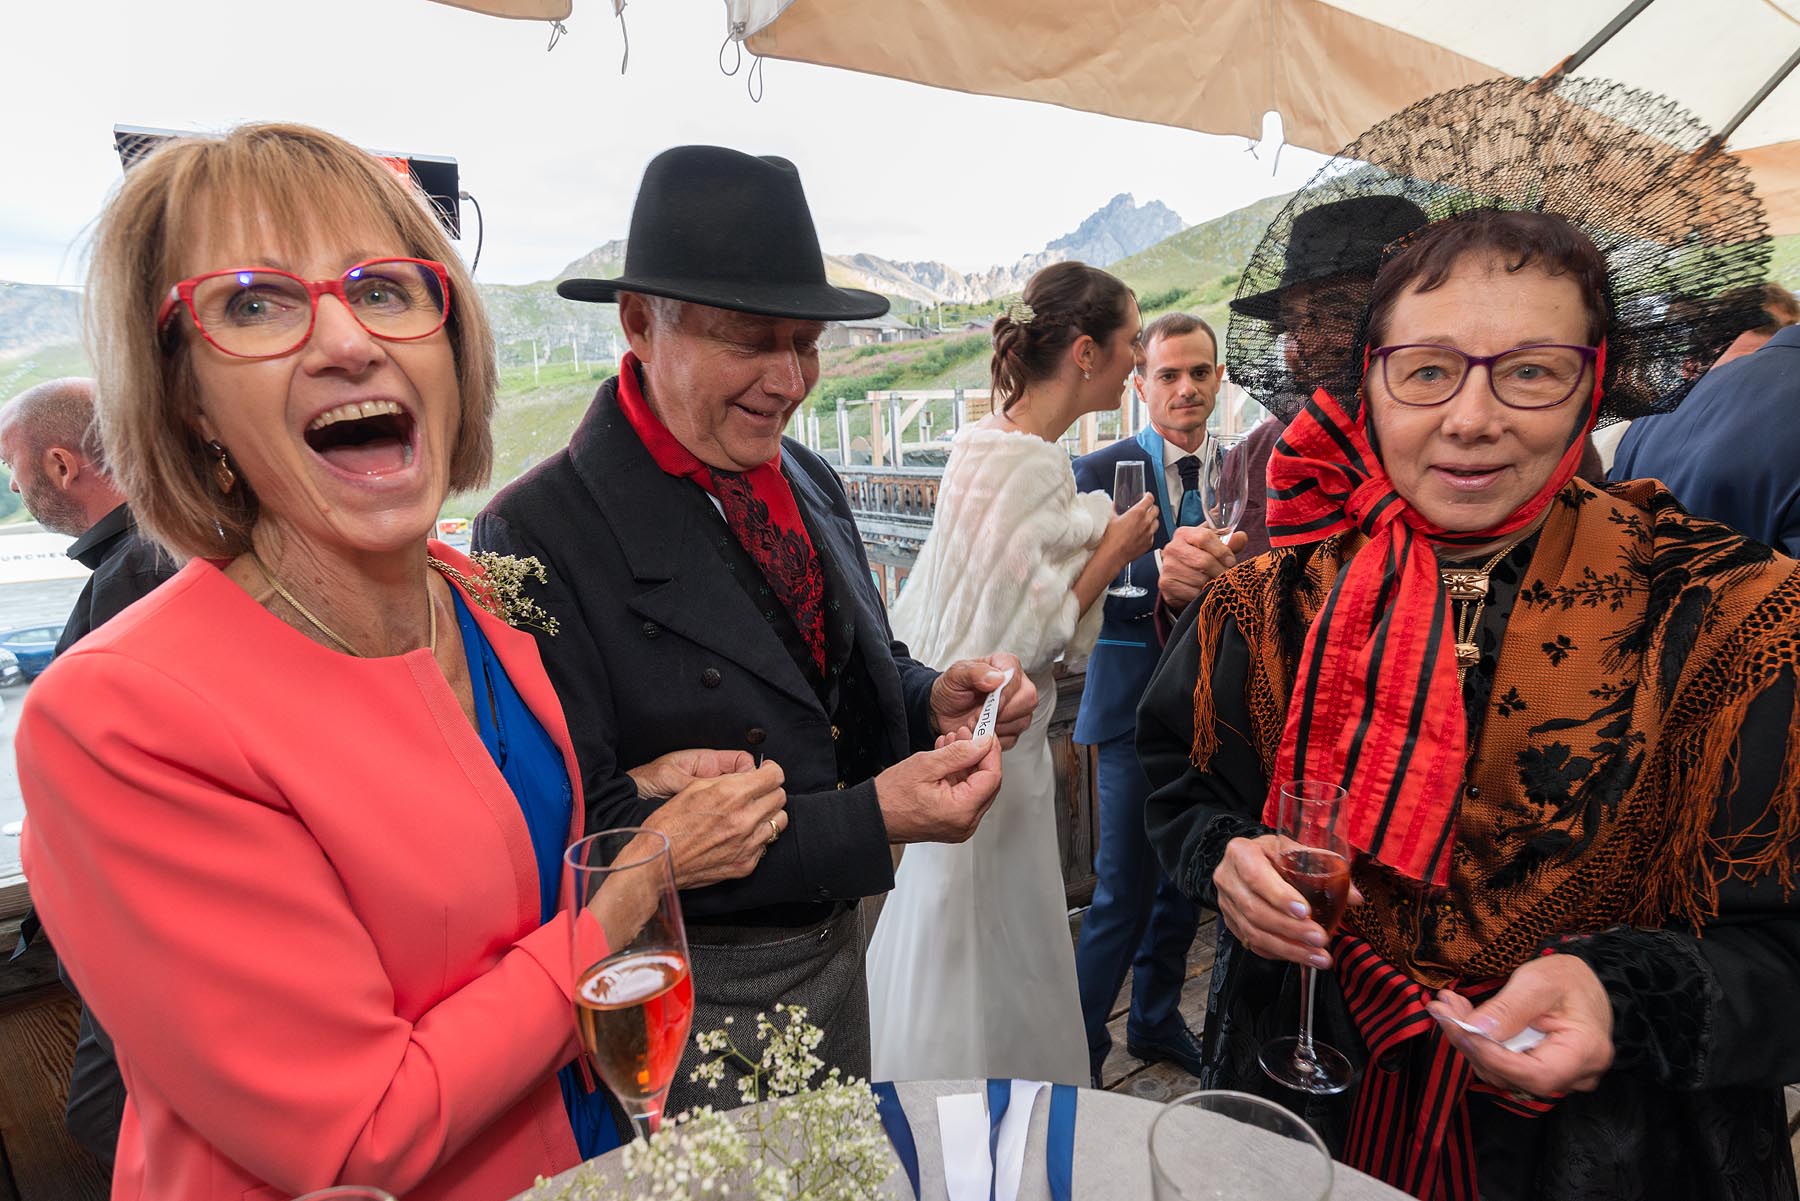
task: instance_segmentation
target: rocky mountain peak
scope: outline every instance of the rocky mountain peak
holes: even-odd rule
[[[1180,217],[1161,202],[1154,200],[1140,207],[1131,193],[1120,193],[1082,221],[1076,230],[1047,244],[1044,253],[1104,267],[1137,253],[1183,230],[1185,226]]]

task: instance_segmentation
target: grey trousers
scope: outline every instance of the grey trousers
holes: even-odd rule
[[[698,1063],[717,1057],[698,1053],[693,1036],[723,1027],[725,1016],[733,1016],[732,1036],[739,1049],[754,1060],[760,1054],[755,1036],[755,1015],[764,1013],[779,1024],[786,1024],[773,1011],[777,1003],[806,1006],[808,1023],[825,1033],[815,1054],[825,1062],[818,1078],[834,1066],[844,1075],[867,1079],[871,1069],[868,993],[864,967],[865,935],[860,904],[850,904],[820,924],[802,930],[740,927],[694,926],[689,931],[689,948],[697,1001],[689,1044],[670,1090],[664,1113],[671,1116],[705,1103],[723,1111],[742,1104],[737,1080],[744,1074],[732,1060],[716,1090],[689,1080]]]

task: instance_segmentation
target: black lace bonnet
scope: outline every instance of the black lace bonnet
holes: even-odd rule
[[[1733,154],[1708,144],[1709,130],[1664,97],[1607,81],[1566,78],[1556,83],[1501,78],[1422,99],[1364,133],[1322,168],[1273,220],[1242,275],[1226,338],[1229,376],[1285,421],[1321,386],[1352,406],[1362,375],[1368,301],[1376,271],[1417,223],[1441,221],[1478,208],[1549,212],[1568,218],[1594,241],[1606,260],[1611,307],[1601,424],[1672,410],[1734,337],[1762,321],[1760,288],[1767,276],[1770,248],[1762,211],[1745,168]],[[1281,291],[1294,284],[1309,284],[1304,307],[1283,312]],[[1289,331],[1288,322],[1307,324],[1303,334]]]

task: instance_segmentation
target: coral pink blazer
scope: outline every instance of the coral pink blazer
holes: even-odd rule
[[[578,1156],[553,1073],[577,1054],[566,918],[540,926],[538,875],[522,811],[427,651],[363,660],[324,649],[270,615],[210,562],[198,561],[57,660],[30,693],[15,741],[28,814],[22,851],[34,903],[71,977],[114,1042],[128,1092],[112,1196],[136,1201],[264,1201],[343,1182],[379,1185],[409,1201],[496,1201],[576,1163]],[[534,639],[470,605],[519,692],[561,749],[575,792],[573,840],[581,822],[580,771]],[[468,560],[435,542],[433,553],[468,573]]]

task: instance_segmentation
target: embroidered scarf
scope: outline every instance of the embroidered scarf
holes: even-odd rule
[[[1596,383],[1584,425],[1565,451],[1545,487],[1493,529],[1453,533],[1424,519],[1395,489],[1368,437],[1366,402],[1353,418],[1322,388],[1279,438],[1269,465],[1268,527],[1272,546],[1293,546],[1351,529],[1359,529],[1370,542],[1342,573],[1307,636],[1264,816],[1265,824],[1278,825],[1281,782],[1307,778],[1341,784],[1347,793],[1344,827],[1353,846],[1414,879],[1446,884],[1453,813],[1465,761],[1465,720],[1456,671],[1451,603],[1439,577],[1436,547],[1485,546],[1530,526],[1575,474],[1601,398]],[[1596,380],[1604,374],[1604,344],[1596,363]]]
[[[643,395],[638,373],[640,361],[629,351],[622,360],[617,387],[620,409],[660,468],[669,475],[692,480],[719,500],[731,533],[756,564],[794,622],[820,675],[825,673],[824,572],[788,482],[782,473],[779,457],[743,473],[709,467],[683,446],[654,414]]]

